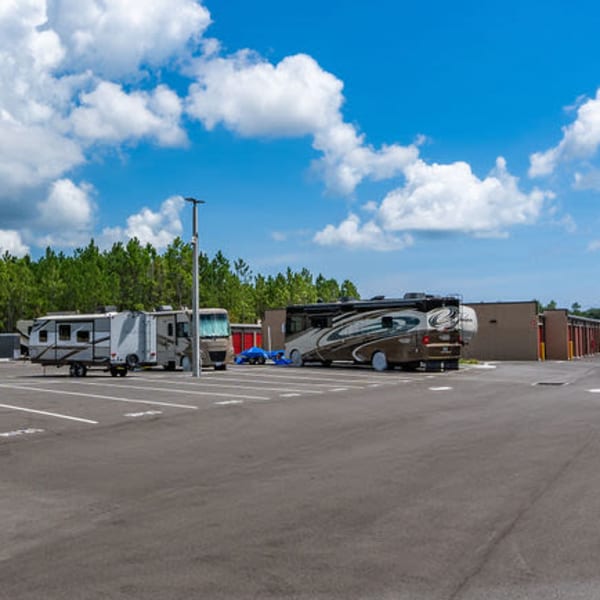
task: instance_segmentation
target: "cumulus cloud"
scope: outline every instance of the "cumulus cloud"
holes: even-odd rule
[[[35,187],[41,185],[58,176],[84,161],[84,155],[78,144],[50,128],[37,125],[20,123],[0,113],[0,198],[13,195],[16,191]]]
[[[117,227],[104,229],[99,243],[104,246],[109,246],[113,243],[127,239],[137,238],[143,244],[149,243],[159,250],[166,248],[176,237],[181,235],[183,230],[180,215],[184,202],[182,196],[174,196],[169,198],[162,203],[157,213],[146,207],[138,213],[128,217],[126,228]]]
[[[364,136],[358,133],[354,126],[344,122],[341,111],[344,98],[342,93],[343,83],[333,75],[323,70],[313,58],[304,54],[286,57],[275,66],[250,51],[244,51],[227,58],[216,58],[198,61],[196,71],[197,83],[191,85],[187,110],[191,116],[200,120],[209,131],[219,123],[242,136],[293,137],[311,136],[314,148],[322,152],[323,158],[316,166],[322,173],[329,188],[342,193],[351,193],[362,180],[368,177],[378,180],[392,177],[417,158],[419,149],[414,145],[406,147],[397,145],[383,146],[379,151],[365,144]]]
[[[198,0],[61,0],[26,0],[22,2],[0,2],[0,222],[14,226],[32,223],[31,206],[38,203],[48,225],[69,217],[87,219],[80,211],[91,206],[84,201],[73,211],[72,197],[88,192],[67,181],[69,173],[86,162],[88,147],[98,143],[116,146],[147,139],[165,147],[185,144],[187,137],[180,125],[183,101],[164,84],[154,88],[149,72],[188,55],[188,45],[197,43],[210,23],[210,14]],[[44,229],[31,243],[66,242],[66,237]],[[130,86],[126,91],[122,84],[102,80],[109,77],[125,78]],[[45,227],[44,222],[35,220],[36,226]],[[48,196],[40,203],[49,187]]]
[[[26,255],[29,251],[29,247],[24,243],[19,232],[14,230],[0,230],[0,256],[7,252],[11,255],[19,257]]]
[[[527,194],[519,190],[517,178],[508,173],[504,159],[499,158],[493,171],[484,179],[477,178],[467,163],[457,162],[450,164],[427,164],[420,160],[405,169],[406,183],[403,187],[390,192],[382,202],[378,213],[387,230],[439,231],[472,233],[495,232],[509,226],[532,223],[538,218],[545,198],[552,196],[537,189]]]
[[[211,21],[209,11],[195,0],[91,0],[48,0],[48,14],[50,27],[58,34],[68,50],[67,67],[80,71],[89,69],[101,77],[114,78],[129,77],[143,66],[158,67],[173,57],[181,55],[191,40],[198,40]]]
[[[558,145],[542,152],[536,152],[530,156],[530,163],[529,176],[538,177],[552,174],[560,163],[580,159],[587,159],[595,155],[600,144],[600,88],[595,98],[589,99],[579,106],[576,120],[568,126],[563,128],[563,136]]]
[[[80,138],[91,142],[116,143],[144,138],[154,139],[160,144],[166,146],[180,145],[186,141],[186,135],[179,125],[182,108],[180,99],[173,91],[162,84],[151,92],[138,91],[127,94],[120,85],[108,82],[101,82],[94,91],[81,96],[81,106],[75,109],[70,117],[75,134]]]
[[[314,242],[324,246],[340,246],[355,249],[369,249],[382,251],[399,250],[413,245],[414,239],[409,233],[398,236],[384,230],[372,220],[362,225],[360,218],[356,215],[351,213],[339,226],[328,225],[314,236]]]
[[[57,245],[63,247],[67,247],[84,244],[88,241],[91,235],[94,215],[96,207],[92,199],[93,189],[89,184],[84,183],[77,185],[69,179],[60,179],[51,184],[47,198],[37,205],[37,217],[34,221],[37,229],[40,233],[37,240],[39,246]]]
[[[553,194],[535,189],[529,193],[522,192],[518,186],[518,179],[508,173],[504,159],[499,158],[493,171],[484,179],[477,178],[467,163],[459,162],[448,164],[428,164],[420,159],[404,168],[405,184],[389,193],[380,204],[373,219],[362,225],[359,218],[352,214],[338,226],[329,225],[315,236],[315,241],[320,244],[336,244],[385,250],[399,249],[413,243],[413,238],[395,237],[398,232],[440,232],[465,233],[480,237],[505,237],[503,229],[513,226],[533,223],[540,215],[545,199],[552,198]],[[371,201],[366,207],[372,212],[375,207]]]

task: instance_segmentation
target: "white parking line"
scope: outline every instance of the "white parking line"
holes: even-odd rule
[[[172,393],[215,396],[226,397],[236,396],[238,398],[254,400],[269,400],[269,397],[227,393],[211,392],[205,392],[196,389],[192,390],[182,390],[170,388],[161,388],[146,386],[141,386],[121,384],[102,384],[79,381],[73,381],[73,383],[77,383],[89,386],[95,386],[99,385],[129,389],[137,389],[147,391],[159,391]]]
[[[148,404],[152,405],[165,406],[177,408],[184,408],[196,410],[199,408],[193,405],[179,404],[165,402],[145,400],[133,399],[96,394],[92,394],[80,392],[74,392],[62,390],[10,385],[6,384],[0,384],[0,387],[11,389],[16,389],[32,391],[53,393],[56,394],[77,396],[95,398],[131,403]]]
[[[20,429],[8,432],[0,433],[0,437],[13,437],[30,434],[41,433],[45,431],[43,429],[31,428],[27,428],[25,429]]]
[[[5,408],[13,410],[36,414],[37,414],[59,418],[92,424],[98,424],[98,421],[91,420],[57,413],[45,411],[36,410],[17,406],[4,404],[0,404],[0,408]]]
[[[303,385],[309,385],[311,384],[293,383],[292,387],[272,387],[268,381],[258,381],[254,380],[249,382],[243,378],[228,379],[220,383],[208,383],[204,380],[199,383],[187,382],[178,382],[178,385],[196,386],[200,385],[204,387],[231,388],[239,389],[241,382],[246,390],[251,390],[250,385],[261,385],[261,389],[264,389],[265,384],[269,386],[269,391],[290,391],[299,392],[307,394],[323,394],[324,392],[320,390],[305,390],[293,389],[296,387]],[[227,381],[233,382],[228,385]],[[239,383],[232,383],[237,380]],[[325,385],[323,384],[314,384],[317,385]]]
[[[153,410],[149,410],[149,411],[126,413],[123,416],[135,418],[145,416],[151,416],[163,414],[163,412],[161,411]]]
[[[429,390],[434,391],[447,391],[452,390],[452,387],[445,386],[442,386],[438,387],[430,387]]]
[[[369,378],[355,374],[349,373],[340,378],[335,375],[328,375],[324,373],[317,373],[314,371],[306,371],[303,373],[297,373],[297,369],[293,369],[294,373],[278,374],[274,374],[262,372],[252,373],[244,373],[243,378],[247,380],[246,378],[250,379],[263,377],[268,379],[303,380],[309,380],[309,384],[314,385],[326,385],[338,383],[348,384],[351,388],[350,381],[351,379],[353,384],[363,384],[370,383],[376,380],[378,376],[373,376]],[[392,381],[384,381],[382,377],[381,380],[377,380],[378,383],[392,383]],[[296,382],[294,385],[298,385]]]
[[[223,406],[228,405],[236,405],[243,404],[243,400],[230,400],[228,401],[219,401],[213,404]]]

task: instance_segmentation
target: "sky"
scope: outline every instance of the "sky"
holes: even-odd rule
[[[184,196],[206,201],[199,208],[199,248],[210,256],[221,250],[231,261],[242,257],[256,274],[273,275],[290,267],[355,283],[362,297],[422,292],[461,295],[466,302],[537,300],[567,308],[577,301],[583,308],[600,306],[598,264],[600,253],[600,49],[597,43],[600,6],[590,0],[413,2],[402,0],[291,0],[0,0],[0,251],[39,258],[48,246],[69,254],[93,240],[103,249],[134,237],[162,251],[177,236],[191,242],[193,209]]]

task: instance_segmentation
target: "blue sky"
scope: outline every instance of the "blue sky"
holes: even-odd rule
[[[181,196],[193,196],[207,201],[200,209],[200,248],[211,255],[221,249],[231,260],[244,257],[255,273],[275,273],[289,267],[354,281],[363,297],[418,291],[461,294],[466,301],[553,300],[562,306],[600,306],[597,278],[600,243],[600,105],[597,36],[600,9],[593,2],[427,2],[312,0],[297,2],[223,0],[22,0],[0,4],[0,249],[38,257],[47,244],[70,253],[93,237],[103,248],[135,236],[162,249],[177,235],[190,240],[192,212]]]

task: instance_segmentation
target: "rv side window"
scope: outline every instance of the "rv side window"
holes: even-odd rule
[[[189,323],[187,322],[178,322],[176,325],[176,334],[178,338],[183,337],[189,337]],[[171,333],[168,334],[171,335]]]
[[[168,327],[167,328],[168,330],[167,335],[170,337],[174,336],[173,335],[173,325],[172,323],[168,323]]]
[[[76,334],[76,338],[77,342],[82,343],[86,343],[90,341],[90,334],[89,330],[78,330]]]
[[[42,342],[47,342],[48,338],[48,334],[47,330],[41,330],[39,333],[39,341]]]
[[[59,340],[61,340],[66,341],[71,339],[71,326],[67,324],[60,324],[58,329],[59,335]]]
[[[389,329],[393,328],[394,324],[393,323],[393,318],[388,316],[383,316],[381,322],[382,328],[389,328]]]
[[[302,331],[306,328],[304,315],[300,314],[294,315],[289,315],[287,320],[286,327],[286,333],[290,334],[297,333]]]
[[[331,320],[329,317],[321,315],[311,317],[311,327],[316,328],[326,328],[331,326]]]

